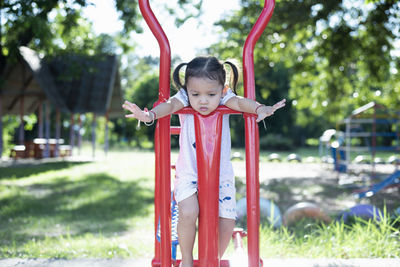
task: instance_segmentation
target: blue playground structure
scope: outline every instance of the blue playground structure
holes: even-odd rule
[[[376,168],[378,164],[390,164],[394,166],[394,173],[363,191],[355,194],[357,198],[369,197],[386,187],[392,185],[399,183],[400,141],[400,112],[389,109],[375,102],[371,102],[361,107],[356,109],[345,119],[337,123],[336,129],[332,129],[326,130],[320,138],[320,155],[323,159],[323,162],[332,163],[335,171],[344,174],[369,172],[371,178],[376,178]],[[377,152],[386,152],[391,151],[394,153],[387,162],[381,158],[377,156]],[[331,154],[329,157],[329,150]]]
[[[400,170],[396,171],[391,175],[387,178],[381,182],[375,184],[371,186],[367,189],[362,191],[355,194],[355,197],[358,198],[370,197],[374,195],[381,190],[389,186],[400,183]]]
[[[178,204],[175,199],[174,196],[173,192],[171,192],[171,257],[175,262],[177,258],[177,247],[179,244],[177,228],[179,217],[179,213]],[[161,240],[160,218],[158,219],[157,232],[156,237],[158,242],[162,242],[161,241]]]
[[[371,102],[353,111],[351,115],[342,121],[338,123],[337,128],[340,128],[340,124],[345,125],[344,146],[340,149],[345,151],[344,163],[348,166],[352,163],[352,153],[358,156],[360,152],[365,153],[370,155],[370,163],[372,168],[371,172],[375,173],[376,157],[376,153],[379,151],[392,151],[398,154],[400,150],[400,136],[399,132],[400,120],[400,113],[397,111],[392,111],[375,102]]]

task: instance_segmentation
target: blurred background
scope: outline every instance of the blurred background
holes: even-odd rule
[[[138,121],[125,119],[120,105],[123,99],[136,102],[140,107],[151,107],[157,99],[159,51],[157,43],[141,17],[137,1],[99,1],[81,0],[25,1],[6,0],[1,2],[0,83],[2,130],[2,157],[8,157],[15,145],[45,137],[63,139],[63,145],[78,146],[77,142],[95,142],[97,146],[152,148],[154,127],[136,127]],[[254,49],[257,101],[270,105],[283,98],[287,98],[287,107],[266,120],[266,130],[260,126],[260,149],[291,150],[301,147],[317,147],[325,129],[345,130],[340,122],[351,115],[353,111],[371,102],[378,104],[390,111],[399,111],[400,3],[392,0],[277,1],[273,17]],[[170,41],[172,52],[172,69],[179,63],[187,61],[198,55],[211,54],[223,60],[232,59],[241,67],[242,49],[246,37],[261,11],[265,1],[231,1],[184,0],[180,1],[159,1],[151,4]],[[232,145],[239,148],[244,146],[243,120],[238,116],[231,116]],[[399,144],[395,135],[383,140],[387,146]],[[396,132],[397,123],[388,123],[384,132]],[[239,94],[243,94],[243,86],[240,82]],[[172,146],[177,147],[177,140],[172,140]],[[171,95],[176,89],[171,85]],[[93,129],[97,137],[93,141]]]

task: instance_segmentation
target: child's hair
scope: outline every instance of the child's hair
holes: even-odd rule
[[[221,63],[217,58],[213,57],[206,57],[203,56],[195,58],[188,63],[182,63],[178,65],[175,69],[173,73],[173,79],[176,87],[179,91],[180,87],[187,91],[186,85],[190,77],[202,78],[206,78],[217,81],[222,85],[225,85],[226,79],[226,72],[224,68],[224,64],[228,64],[231,68],[233,73],[233,77],[231,74],[233,90],[236,95],[236,89],[238,81],[238,68],[232,63],[228,61]],[[186,65],[185,77],[184,84],[182,84],[180,78],[179,73],[181,68]]]

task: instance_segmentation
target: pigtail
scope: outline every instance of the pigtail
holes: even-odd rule
[[[232,75],[230,75],[231,79],[232,87],[234,93],[237,94],[236,91],[238,80],[239,76],[238,69],[236,66],[236,65],[229,61],[225,61],[224,64],[228,64],[230,66],[233,73],[233,78]]]
[[[179,74],[180,73],[180,69],[185,65],[187,65],[187,63],[180,63],[175,69],[173,73],[173,79],[176,89],[179,90],[182,88],[186,89],[185,85],[182,85]]]

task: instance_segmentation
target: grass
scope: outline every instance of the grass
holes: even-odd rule
[[[56,162],[0,167],[0,258],[20,257],[25,258],[151,258],[153,254],[154,231],[153,227],[154,217],[154,154],[150,152],[126,152],[110,152],[107,158],[94,162]],[[387,219],[378,224],[360,220],[350,226],[337,223],[326,225],[309,224],[301,225],[294,229],[281,228],[276,230],[265,225],[262,229],[260,239],[262,257],[332,257],[336,258],[369,257],[400,257],[400,249],[399,226]],[[232,244],[226,254],[233,253]],[[175,152],[171,158],[177,157]]]
[[[400,218],[393,220],[386,216],[379,222],[369,220],[365,220],[357,218],[355,223],[350,225],[337,221],[328,225],[311,222],[299,222],[294,229],[283,227],[277,230],[270,227],[264,227],[261,232],[261,256],[265,258],[274,258],[283,257],[288,258],[293,257],[316,258],[400,258],[400,234],[398,226]]]
[[[0,257],[45,257],[64,258],[87,257],[113,257],[117,255],[123,257],[150,257],[152,252],[153,196],[154,183],[152,179],[154,158],[152,153],[110,153],[109,160],[97,162],[74,163],[62,162],[28,166],[2,168],[0,178]],[[149,232],[148,236],[142,233]]]

